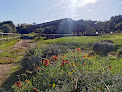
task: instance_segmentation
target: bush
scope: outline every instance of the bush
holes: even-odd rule
[[[24,57],[22,61],[23,61],[22,64],[22,65],[26,66],[24,67],[30,69],[28,70],[33,70],[34,66],[34,65],[38,65],[39,63],[39,56],[40,50],[39,52],[38,47],[30,47],[25,53]]]
[[[59,56],[57,55],[59,55],[67,52],[67,48],[63,45],[59,45],[61,46],[54,44],[52,44],[47,46],[41,47],[41,57],[46,58],[46,56],[51,57],[53,55]]]
[[[114,49],[114,45],[112,43],[108,42],[97,42],[93,44],[93,51],[97,54],[101,56],[103,56],[108,55],[106,54]]]
[[[59,46],[54,44],[52,45],[45,46],[41,45],[42,46],[36,47],[30,47],[25,53],[22,64],[24,65],[22,66],[26,66],[24,67],[30,69],[28,70],[33,70],[34,66],[35,65],[39,65],[40,56],[41,57],[43,58],[50,57],[53,55],[56,55],[57,56],[61,54],[68,52],[67,51],[66,47],[62,46]],[[40,47],[40,49],[38,48]]]
[[[117,54],[118,58],[120,56],[122,56],[122,48],[120,48],[121,49],[118,49]]]

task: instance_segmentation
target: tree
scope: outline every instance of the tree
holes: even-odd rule
[[[11,34],[12,30],[12,29],[9,24],[3,24],[2,27],[4,33],[9,33],[10,32]]]

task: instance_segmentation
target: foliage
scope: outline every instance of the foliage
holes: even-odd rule
[[[119,50],[118,48],[117,54],[118,56],[122,56],[122,48],[120,48]]]
[[[45,46],[45,45],[40,47],[40,50],[39,48],[34,46],[35,47],[30,47],[25,53],[22,64],[27,68],[30,70],[32,70],[34,67],[34,65],[39,65],[39,64],[38,60],[39,62],[39,57],[41,57],[45,58],[46,56],[51,57],[52,55],[56,55],[56,56],[60,54],[62,54],[66,52],[66,48],[63,46],[61,46],[55,45],[54,44],[52,45]]]
[[[114,44],[117,49],[121,47],[122,47],[122,39],[121,41],[122,37],[122,34],[115,34],[113,35],[109,35],[95,36],[80,36],[68,37],[64,37],[55,39],[51,39],[45,40],[40,42],[39,45],[48,44],[48,45],[51,44],[63,45],[67,47],[68,48],[72,49],[77,48],[86,49],[84,50],[88,49],[86,50],[91,49],[92,49],[93,44],[97,41],[102,41],[100,40],[105,41],[109,41],[110,43],[110,41]]]
[[[112,43],[108,42],[97,42],[95,43],[94,43],[93,47],[93,51],[97,54],[102,56],[107,55],[107,53],[113,50],[114,49],[114,45]]]
[[[3,21],[5,22],[1,22],[0,25],[0,29],[4,31],[2,32],[9,33],[15,33],[16,32],[16,28],[13,22],[11,21]]]
[[[39,65],[34,65],[34,67],[33,71],[30,71],[26,70],[26,72],[19,77],[20,80],[15,83],[15,85],[11,86],[15,89],[13,90],[24,91],[33,91],[38,92],[42,91],[47,92],[47,91],[54,92],[71,92],[90,91],[112,91],[119,92],[121,89],[121,58],[116,60],[111,60],[107,57],[96,57],[89,55],[85,55],[81,54],[81,52],[80,48],[75,49],[77,50],[69,50],[68,53],[62,55],[56,56],[53,55],[52,57],[40,58],[39,63]]]
[[[41,47],[41,57],[45,58],[46,56],[51,57],[53,55],[59,56],[57,55],[65,53],[67,52],[67,48],[65,46],[61,45],[52,44],[50,45],[46,45],[48,46]]]

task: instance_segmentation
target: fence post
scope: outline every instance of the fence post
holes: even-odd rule
[[[2,42],[3,40],[3,32],[2,34]]]

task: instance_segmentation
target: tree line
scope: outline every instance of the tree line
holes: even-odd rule
[[[90,35],[96,35],[96,31],[98,33],[106,33],[115,32],[117,33],[122,32],[122,15],[117,15],[119,16],[113,16],[109,19],[111,20],[105,21],[100,21],[84,20],[82,19],[77,21],[73,20],[70,18],[66,18],[58,20],[53,21],[40,24],[32,23],[34,24],[17,24],[16,28],[14,24],[12,21],[5,21],[0,23],[0,31],[7,32],[15,32],[23,34],[27,34],[32,32],[44,34],[70,34],[74,33],[72,34]]]

